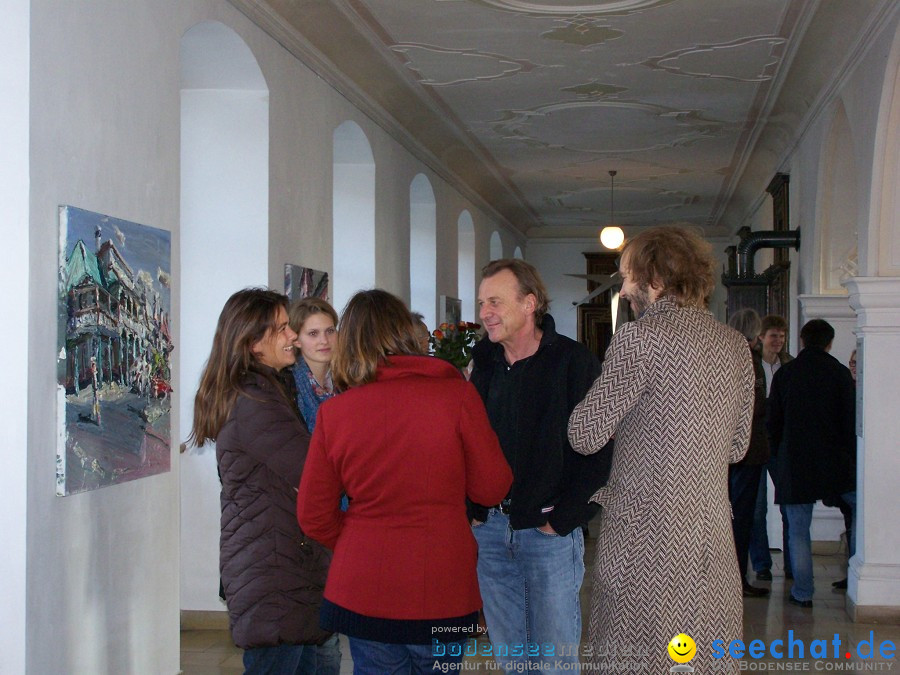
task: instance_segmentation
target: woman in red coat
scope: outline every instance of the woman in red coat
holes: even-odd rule
[[[476,574],[477,547],[466,516],[465,498],[484,504],[499,503],[506,495],[513,479],[477,392],[450,363],[421,354],[413,319],[401,300],[381,289],[359,292],[349,301],[342,318],[332,370],[335,385],[345,393],[322,404],[300,485],[297,512],[302,531],[334,551],[321,613],[322,628],[348,635],[356,674],[431,671],[436,660],[461,661],[461,644],[475,628],[481,603]],[[351,502],[346,514],[339,509],[339,497],[345,491]]]

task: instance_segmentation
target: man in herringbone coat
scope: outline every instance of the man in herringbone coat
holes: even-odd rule
[[[623,279],[622,296],[629,300],[638,319],[621,327],[611,339],[600,377],[570,417],[569,438],[573,449],[584,454],[598,452],[612,435],[617,440],[609,482],[591,498],[603,506],[594,568],[590,631],[591,660],[603,670],[629,662],[643,673],[665,673],[675,664],[667,655],[667,644],[677,634],[686,633],[696,642],[696,654],[689,664],[698,672],[738,672],[738,664],[727,656],[713,658],[713,640],[728,642],[742,637],[742,589],[736,566],[728,491],[728,466],[746,454],[751,429],[754,377],[746,340],[739,333],[716,321],[706,309],[715,267],[708,245],[694,233],[678,228],[657,228],[641,233],[626,246],[620,267]]]

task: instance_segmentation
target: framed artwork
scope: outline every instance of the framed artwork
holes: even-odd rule
[[[285,264],[284,286],[285,293],[292,302],[307,297],[318,297],[325,300],[329,300],[329,280],[328,273],[314,269],[291,264]]]
[[[462,303],[461,299],[455,298],[448,296],[440,295],[440,310],[439,323],[457,324],[461,321],[462,311]]]
[[[171,354],[173,350],[170,321],[170,232],[69,206],[59,206],[58,344],[57,363],[58,400],[57,413],[58,433],[56,471],[57,494],[63,496],[104,487],[168,471],[170,467]]]

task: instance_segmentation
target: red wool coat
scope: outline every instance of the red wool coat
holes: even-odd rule
[[[350,390],[322,404],[300,483],[297,514],[303,532],[335,551],[324,594],[330,602],[365,616],[392,619],[428,619],[462,616],[482,607],[476,575],[477,547],[466,516],[465,497],[482,504],[496,504],[506,496],[513,478],[476,390],[449,364],[434,357],[396,356],[378,370],[377,381]],[[342,490],[352,499],[346,514],[338,508]]]

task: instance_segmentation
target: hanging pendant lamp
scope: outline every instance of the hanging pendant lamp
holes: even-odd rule
[[[606,249],[616,250],[620,248],[624,242],[625,237],[622,228],[612,224],[614,222],[614,178],[618,171],[610,169],[609,174],[611,179],[610,202],[610,225],[603,228],[600,234],[600,241]]]

